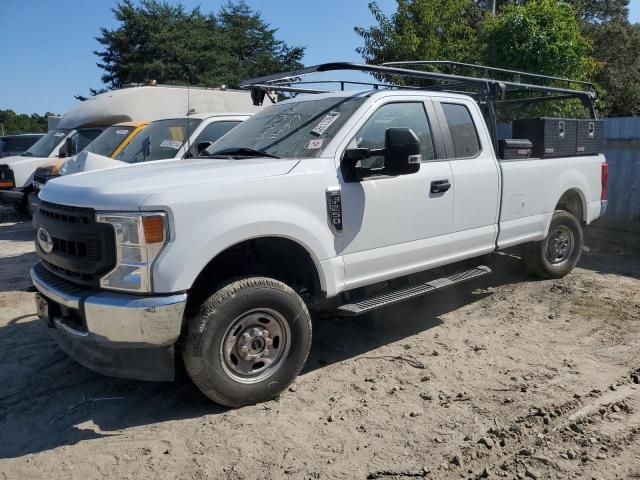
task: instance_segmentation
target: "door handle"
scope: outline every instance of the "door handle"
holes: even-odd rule
[[[451,188],[451,185],[448,179],[446,180],[442,180],[432,181],[431,183],[430,192],[433,193],[443,193],[447,191]]]

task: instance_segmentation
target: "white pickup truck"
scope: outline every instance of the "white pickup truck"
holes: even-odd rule
[[[244,122],[206,150],[208,158],[142,164],[126,168],[83,173],[49,182],[40,194],[39,210],[34,215],[39,263],[31,270],[39,316],[48,322],[62,348],[80,363],[103,374],[150,380],[173,380],[175,350],[180,351],[190,377],[207,397],[226,406],[238,406],[267,400],[285,389],[301,371],[310,350],[312,327],[309,309],[335,308],[340,315],[357,315],[491,272],[481,264],[441,278],[428,278],[427,271],[517,245],[524,245],[524,260],[535,274],[554,279],[569,274],[582,254],[583,226],[602,216],[606,206],[606,159],[598,153],[549,158],[528,158],[529,148],[518,148],[519,160],[499,159],[479,105],[471,96],[440,91],[380,88],[363,92],[345,91],[307,95],[270,106]],[[260,101],[261,85],[254,86],[254,100]]]

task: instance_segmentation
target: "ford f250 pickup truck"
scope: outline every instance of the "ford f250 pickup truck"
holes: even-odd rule
[[[415,68],[336,63],[314,67],[246,82],[256,104],[274,92],[309,93],[265,108],[206,149],[202,157],[84,173],[49,182],[42,191],[34,220],[39,263],[31,270],[39,316],[49,322],[60,346],[81,364],[108,375],[151,380],[173,380],[175,351],[180,351],[189,376],[206,396],[221,404],[234,407],[268,400],[288,387],[300,372],[310,350],[312,330],[310,310],[333,308],[340,315],[358,315],[490,273],[490,268],[476,264],[438,278],[428,277],[434,268],[454,264],[521,244],[526,265],[541,277],[558,278],[571,273],[581,254],[584,226],[602,215],[606,208],[606,164],[598,143],[600,127],[591,108],[591,119],[543,119],[512,124],[519,138],[497,141],[495,109],[515,90],[517,101],[537,105],[541,96],[575,98],[592,107],[593,92],[570,88],[568,80],[550,79],[551,86],[430,72]],[[308,73],[349,69],[373,73],[379,77],[424,79],[426,84],[412,87],[377,83],[365,91],[322,91],[298,80]]]

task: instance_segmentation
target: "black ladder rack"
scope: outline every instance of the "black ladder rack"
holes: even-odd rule
[[[327,63],[241,81],[240,87],[251,90],[253,103],[261,106],[266,95],[270,97],[271,92],[309,93],[314,94],[345,90],[346,84],[367,87],[372,90],[389,89],[401,89],[439,91],[469,95],[486,107],[486,113],[495,148],[497,148],[497,123],[495,111],[497,104],[520,104],[571,99],[578,99],[589,111],[591,118],[596,118],[594,103],[597,97],[595,86],[589,82],[479,65],[448,61],[404,61],[379,65],[344,62]],[[387,80],[378,82],[365,82],[346,80],[304,80],[305,76],[316,73],[346,71],[369,73],[377,78]],[[472,71],[478,76],[432,71],[416,68],[426,66],[432,68],[467,69]],[[423,85],[405,85],[393,79],[403,79],[427,83]],[[310,89],[309,85],[339,86],[339,89]],[[525,83],[521,81],[523,77],[545,84]],[[511,76],[509,80],[489,77],[490,73],[499,76]]]

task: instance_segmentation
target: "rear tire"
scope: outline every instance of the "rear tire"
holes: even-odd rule
[[[233,281],[220,289],[203,302],[197,315],[187,320],[187,332],[183,352],[184,364],[189,376],[198,388],[209,398],[219,404],[230,407],[238,407],[270,400],[289,386],[299,374],[305,363],[310,349],[312,331],[310,315],[305,304],[298,294],[283,283],[267,277],[248,277]]]
[[[554,212],[547,237],[539,242],[533,242],[525,246],[523,259],[528,269],[534,274],[546,279],[556,279],[564,277],[572,271],[580,259],[584,238],[583,230],[579,220],[572,213],[562,210],[558,210]]]

